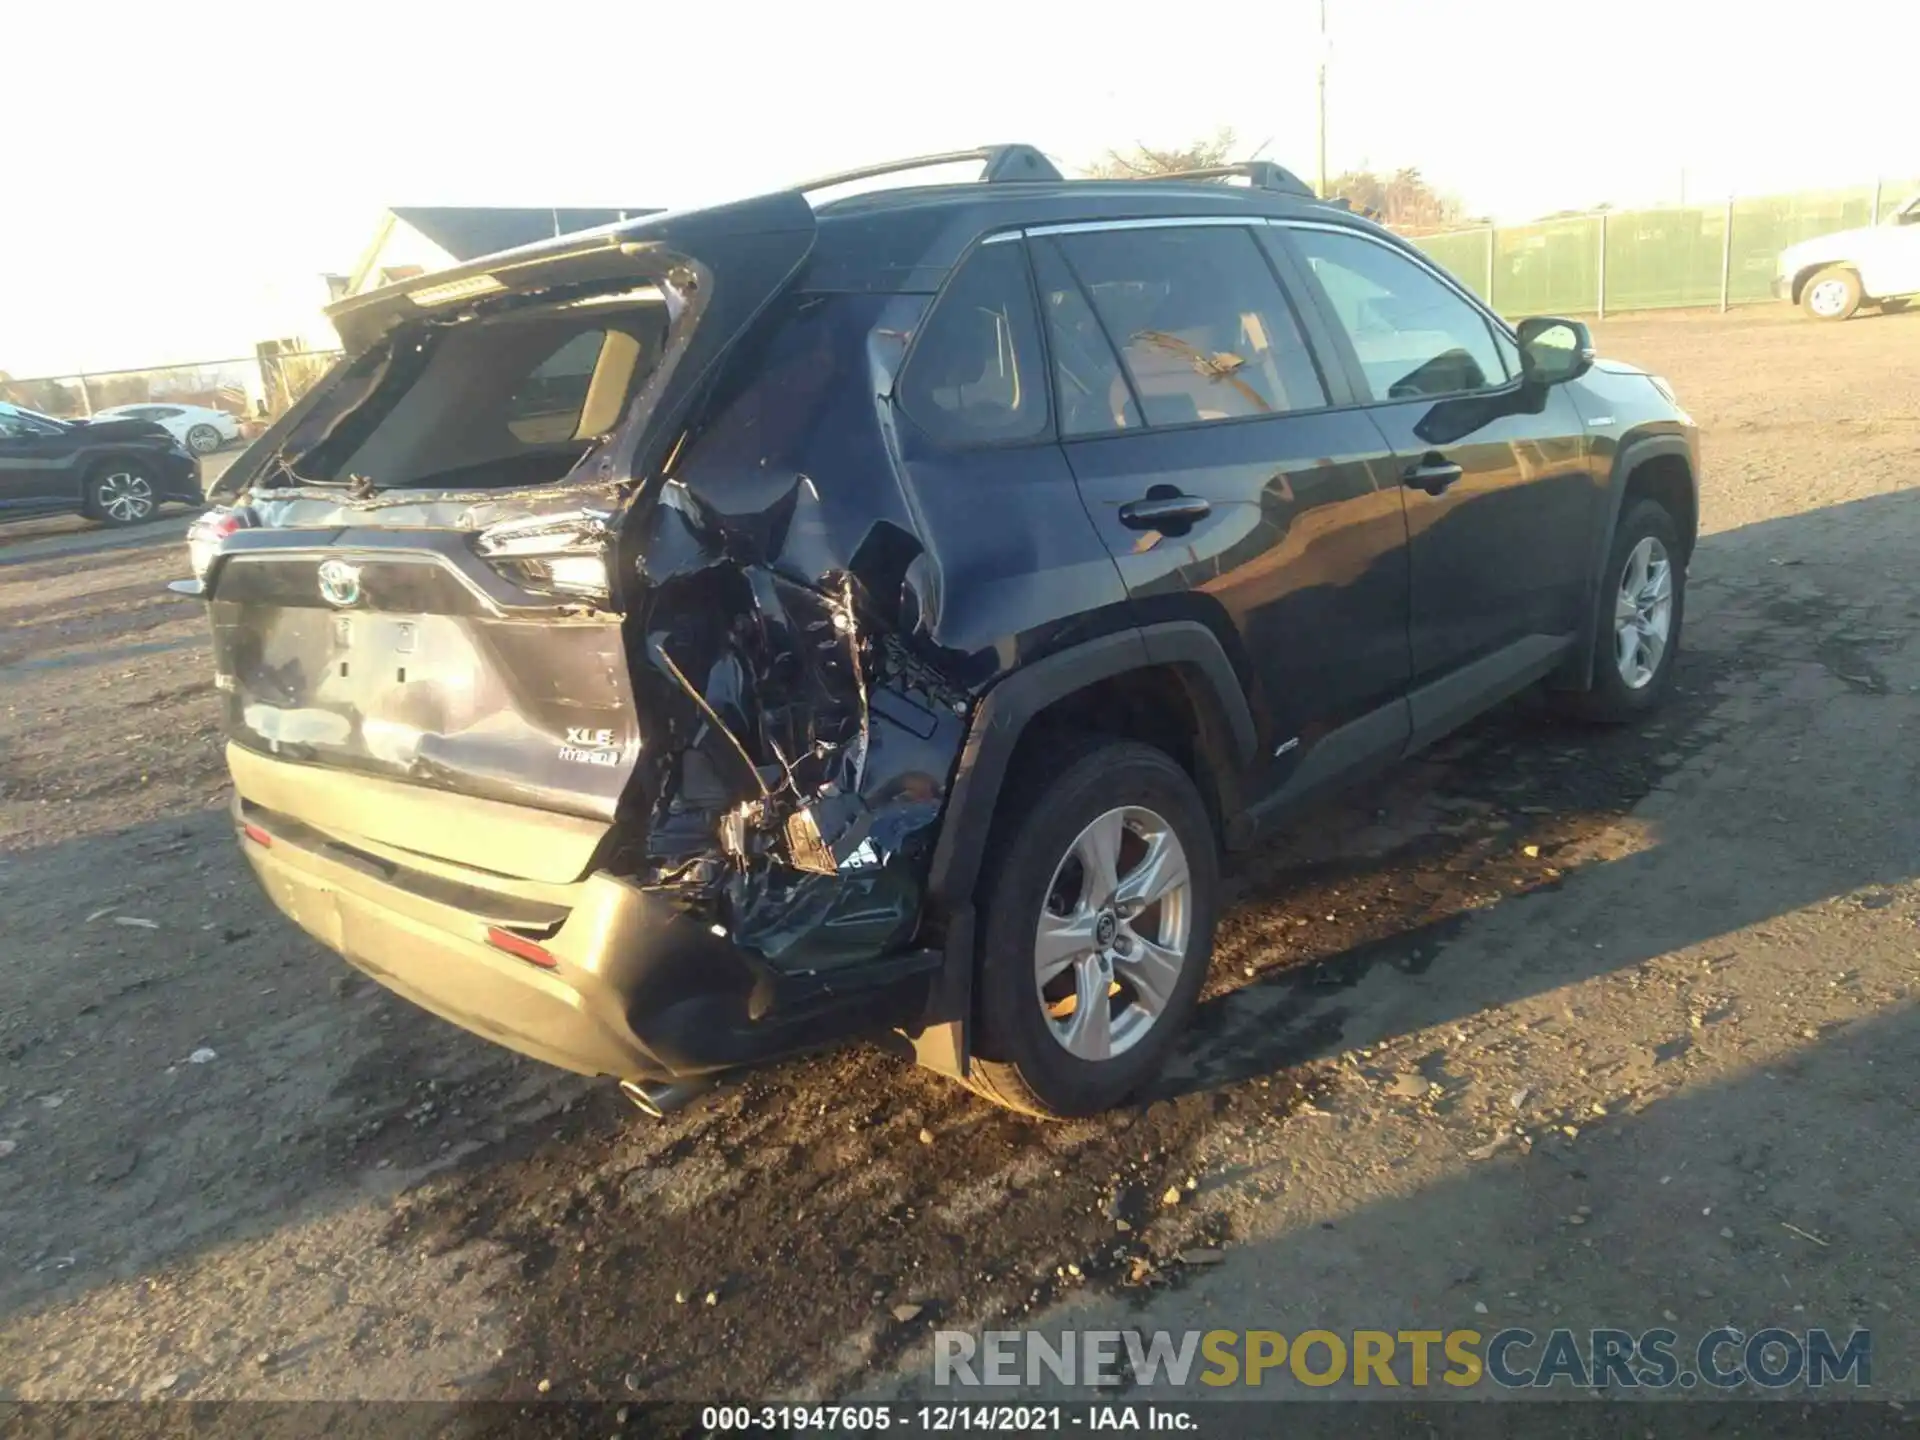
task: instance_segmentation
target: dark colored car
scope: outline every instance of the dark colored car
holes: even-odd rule
[[[77,512],[106,525],[128,525],[151,518],[165,501],[204,504],[197,461],[160,425],[140,419],[63,420],[0,402],[0,521],[61,512]]]
[[[196,582],[209,602],[243,848],[279,907],[389,988],[480,1034],[563,1067],[613,1076],[655,1113],[726,1070],[859,1035],[904,1034],[921,1060],[1031,1113],[1082,1114],[1115,1104],[1156,1070],[1196,1002],[1219,908],[1218,851],[1250,845],[1321,791],[1406,755],[1538,681],[1581,716],[1629,721],[1668,692],[1696,523],[1697,434],[1662,380],[1593,359],[1584,326],[1550,318],[1510,328],[1408,244],[1266,165],[1151,182],[1064,181],[1034,150],[982,150],[983,182],[810,202],[808,189],[638,221],[471,263],[335,306],[349,358],[228,472],[194,537]]]

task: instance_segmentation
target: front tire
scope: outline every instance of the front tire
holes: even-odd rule
[[[978,1026],[970,1077],[974,1088],[997,1104],[1045,1118],[1086,1116],[1112,1108],[1158,1072],[1192,1012],[1209,965],[1218,894],[1218,859],[1211,820],[1190,778],[1166,753],[1136,742],[1085,737],[1052,744],[1008,784],[1008,794],[1022,797],[993,830],[990,867],[982,892],[986,919],[975,987]]]
[[[221,434],[215,426],[206,424],[196,424],[188,430],[185,441],[187,447],[195,456],[203,456],[211,454],[218,450],[223,442]]]
[[[1594,621],[1596,629],[1593,684],[1589,691],[1557,696],[1562,707],[1579,718],[1602,723],[1627,723],[1661,706],[1671,689],[1674,666],[1680,647],[1686,580],[1684,552],[1673,517],[1656,501],[1645,498],[1628,502],[1616,528]]]
[[[1803,287],[1800,303],[1805,313],[1815,319],[1840,321],[1851,318],[1859,309],[1864,298],[1859,275],[1848,266],[1829,266],[1812,275]]]
[[[138,463],[130,460],[107,461],[95,469],[88,479],[84,509],[87,516],[104,525],[118,527],[138,524],[153,517],[157,512],[159,502],[152,482]]]

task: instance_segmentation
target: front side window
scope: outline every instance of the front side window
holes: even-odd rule
[[[1492,329],[1480,312],[1422,266],[1371,239],[1322,230],[1294,229],[1288,233],[1321,287],[1353,345],[1376,401],[1456,394],[1500,387],[1510,378]]]
[[[902,410],[932,438],[947,444],[988,444],[1037,438],[1048,430],[1048,405],[1039,329],[1021,243],[984,244],[965,261],[934,304],[900,379],[897,392]]]
[[[1104,330],[1118,352],[1147,425],[1162,426],[1254,417],[1325,407],[1328,397],[1289,305],[1251,233],[1242,227],[1192,227],[1099,230],[1061,235],[1055,242],[1085,291]]]

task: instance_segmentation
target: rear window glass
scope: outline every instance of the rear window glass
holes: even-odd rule
[[[986,444],[1035,438],[1048,431],[1048,404],[1039,331],[1024,254],[1019,242],[984,245],[965,262],[936,302],[898,384],[901,409],[934,439],[951,444]]]
[[[595,439],[616,427],[661,354],[667,325],[663,305],[650,304],[610,311],[602,307],[521,312],[458,325],[439,334],[410,384],[393,376],[387,383],[405,386],[339,466],[308,478],[341,480],[361,475],[381,487],[493,488],[545,483],[563,478]]]

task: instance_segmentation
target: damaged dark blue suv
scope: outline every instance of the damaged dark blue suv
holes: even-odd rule
[[[1594,359],[1584,326],[1552,318],[1509,327],[1407,244],[1267,164],[1141,182],[1067,181],[1028,146],[905,162],[715,209],[650,216],[416,278],[335,307],[348,359],[234,466],[188,542],[213,629],[241,844],[277,906],[379,982],[481,1035],[572,1070],[612,1076],[657,1114],[727,1070],[860,1035],[906,1034],[920,1057],[1003,1103],[1044,1115],[1084,1114],[1116,1103],[1158,1067],[1191,1011],[1211,956],[1220,848],[1245,847],[1317,792],[1407,754],[1536,681],[1588,718],[1631,720],[1670,688],[1697,512],[1696,430],[1660,379]],[[820,198],[826,186],[963,158],[982,162],[980,182]]]

